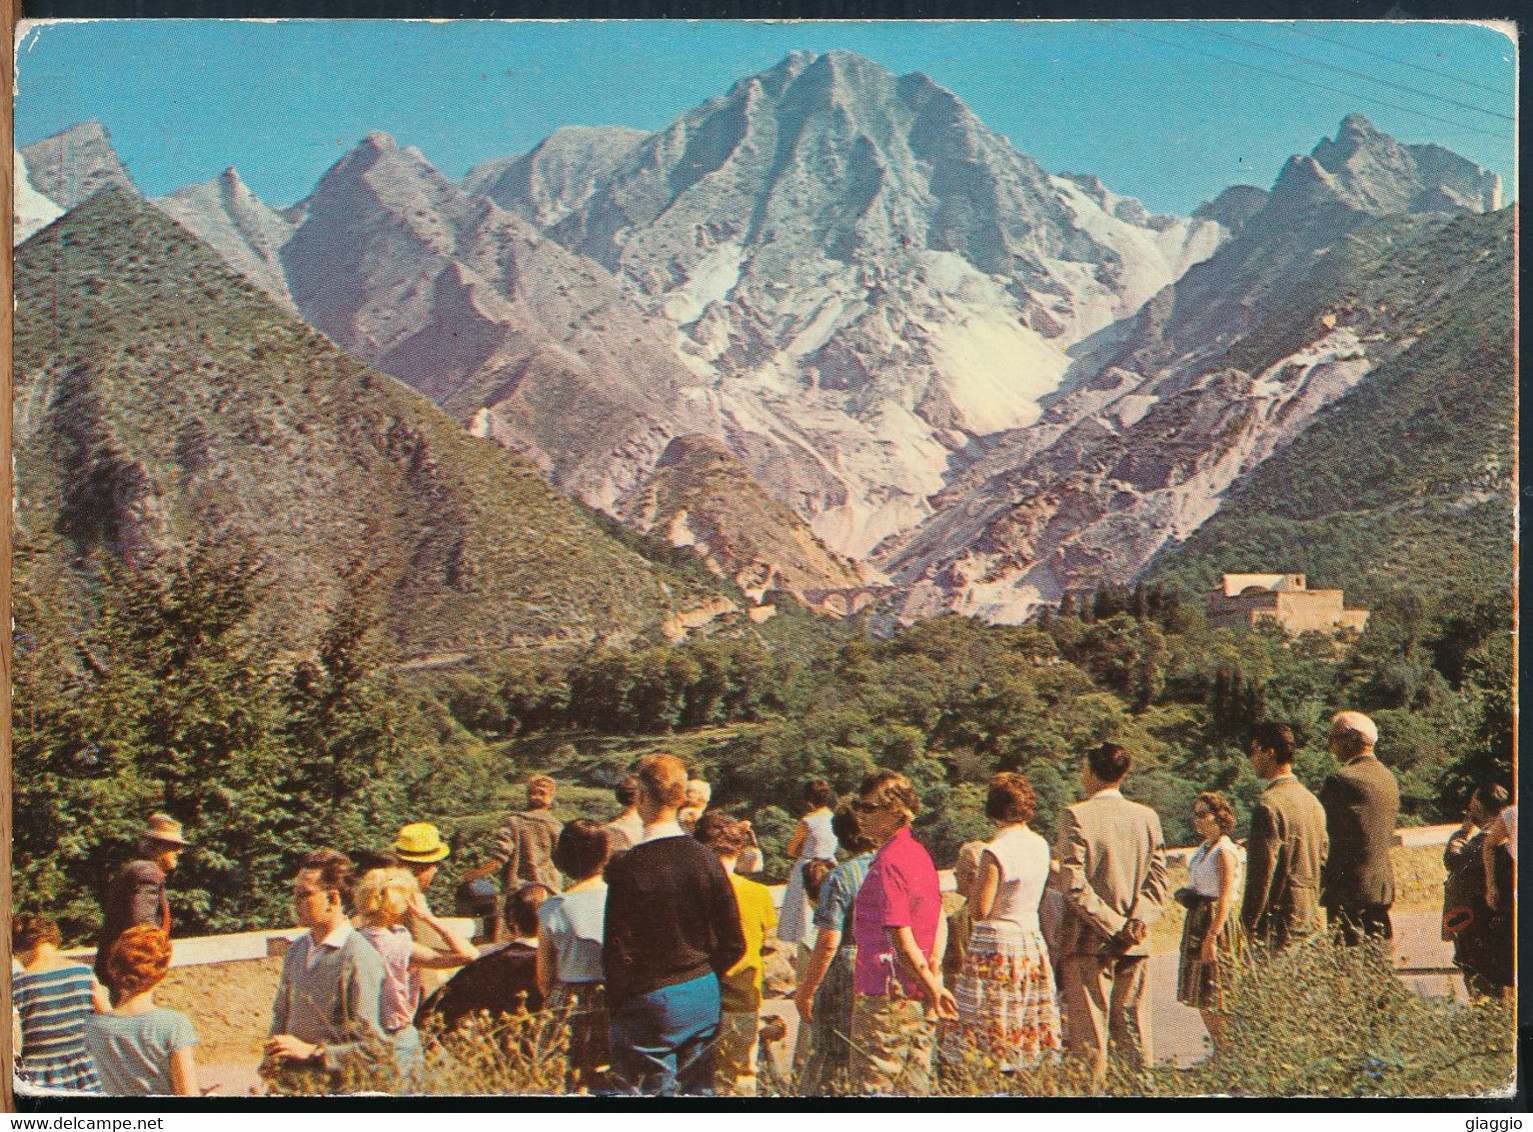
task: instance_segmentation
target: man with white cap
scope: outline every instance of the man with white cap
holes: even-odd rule
[[[164,813],[154,813],[138,842],[139,857],[125,864],[111,880],[103,902],[103,927],[98,941],[95,968],[98,981],[109,986],[106,976],[106,958],[113,944],[128,927],[145,924],[161,928],[169,935],[171,924],[166,888],[168,874],[174,870],[179,856],[191,844],[184,838],[182,824]]]
[[[1392,937],[1390,911],[1394,896],[1394,872],[1390,853],[1400,804],[1396,778],[1373,753],[1379,733],[1372,719],[1357,711],[1342,711],[1333,717],[1328,737],[1331,752],[1341,765],[1325,782],[1318,797],[1325,812],[1330,851],[1321,871],[1320,896],[1333,932],[1346,944],[1355,945],[1366,939],[1389,941]]]

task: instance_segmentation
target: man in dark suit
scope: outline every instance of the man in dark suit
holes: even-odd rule
[[[1387,940],[1393,938],[1389,912],[1394,898],[1394,873],[1390,854],[1399,807],[1399,790],[1394,776],[1373,754],[1378,732],[1374,723],[1364,714],[1347,710],[1334,716],[1328,738],[1332,753],[1342,765],[1324,783],[1320,796],[1326,817],[1331,849],[1321,875],[1321,899],[1333,930],[1345,944],[1354,945],[1368,938]]]
[[[490,949],[463,968],[419,1006],[416,1017],[418,1027],[434,1016],[440,1016],[443,1030],[452,1030],[464,1019],[485,1011],[493,1021],[503,1014],[515,1015],[523,1010],[534,1015],[543,1009],[543,996],[537,984],[536,969],[539,924],[538,909],[552,893],[543,885],[529,884],[510,892],[504,900],[502,917],[511,941]]]
[[[1241,917],[1248,937],[1277,951],[1320,930],[1319,890],[1322,867],[1328,856],[1327,818],[1319,801],[1292,773],[1296,745],[1291,727],[1283,723],[1265,722],[1255,727],[1248,751],[1254,772],[1268,783],[1253,807],[1247,849],[1247,873]]]
[[[139,857],[125,864],[111,880],[103,901],[103,927],[98,940],[95,969],[98,980],[107,986],[106,959],[113,943],[130,927],[146,924],[161,928],[169,935],[171,924],[166,888],[168,874],[174,870],[179,857],[189,844],[183,836],[182,824],[165,814],[153,814],[138,844]]]
[[[1119,1056],[1136,1072],[1153,1062],[1148,983],[1148,928],[1161,916],[1167,889],[1167,868],[1161,824],[1155,810],[1123,798],[1120,787],[1132,763],[1129,751],[1121,745],[1106,743],[1089,752],[1081,773],[1087,800],[1068,808],[1061,820],[1056,847],[1061,867],[1057,884],[1063,892],[1065,908],[1059,931],[1069,1056],[1089,1059],[1097,1088],[1104,1084],[1109,1035]]]

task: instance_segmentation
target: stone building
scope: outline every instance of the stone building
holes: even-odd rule
[[[1310,630],[1330,633],[1342,628],[1351,628],[1361,632],[1369,615],[1367,610],[1345,609],[1342,589],[1308,589],[1304,574],[1244,574],[1224,574],[1221,588],[1208,593],[1207,613],[1210,624],[1219,627],[1252,630],[1265,618],[1273,620],[1287,632],[1295,635]]]

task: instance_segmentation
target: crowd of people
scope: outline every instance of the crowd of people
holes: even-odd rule
[[[1176,997],[1201,1012],[1216,1051],[1226,1042],[1232,965],[1282,950],[1327,929],[1344,945],[1377,946],[1391,939],[1394,879],[1390,853],[1400,799],[1394,776],[1374,754],[1378,729],[1364,714],[1343,711],[1331,721],[1329,744],[1340,766],[1314,795],[1294,774],[1295,736],[1283,723],[1259,724],[1248,744],[1252,769],[1264,781],[1243,846],[1234,842],[1235,809],[1216,791],[1198,794],[1190,815],[1201,841],[1188,860],[1189,884],[1171,893],[1160,816],[1123,795],[1133,753],[1113,742],[1089,750],[1080,768],[1084,800],[1064,810],[1053,844],[1032,827],[1037,799],[1025,775],[1006,771],[990,779],[985,808],[994,836],[963,846],[955,873],[961,900],[946,905],[934,860],[912,831],[921,806],[910,780],[894,770],[876,770],[840,806],[828,781],[807,782],[781,911],[756,879],[762,859],[749,821],[711,808],[708,788],[671,754],[646,755],[615,791],[623,812],[607,823],[553,817],[557,783],[541,774],[527,782],[528,805],[498,829],[487,861],[464,880],[471,902],[498,876],[501,896],[482,951],[431,910],[426,894],[451,849],[429,822],[401,828],[386,866],[363,871],[335,848],[308,852],[293,879],[293,911],[303,932],[285,952],[262,1068],[278,1091],[339,1092],[383,1071],[400,1091],[417,1090],[457,1029],[478,1018],[547,1013],[564,1029],[567,1092],[750,1095],[756,1092],[767,950],[776,943],[793,971],[799,1027],[792,1059],[799,1093],[928,1094],[938,1073],[1011,1074],[1066,1057],[1080,1060],[1100,1088],[1112,1054],[1137,1072],[1154,1059],[1148,992],[1150,931],[1171,899],[1185,907]],[[174,819],[156,814],[106,894],[94,970],[61,955],[59,929],[42,915],[17,916],[13,934],[19,1078],[28,1085],[121,1095],[198,1094],[193,1020],[153,1000],[172,958],[167,882],[188,842]],[[1512,934],[1517,811],[1503,785],[1476,788],[1463,824],[1448,843],[1443,927],[1471,994],[1504,997],[1513,983]]]

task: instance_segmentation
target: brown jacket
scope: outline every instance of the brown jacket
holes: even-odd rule
[[[1253,806],[1248,844],[1245,889],[1241,917],[1248,936],[1277,950],[1320,929],[1319,908],[1320,877],[1329,849],[1325,812],[1317,798],[1291,774],[1269,784]]]
[[[1161,823],[1155,811],[1110,789],[1068,808],[1062,818],[1055,848],[1061,864],[1058,886],[1064,895],[1066,907],[1059,934],[1062,955],[1098,955],[1130,917],[1152,925],[1162,913],[1167,890],[1167,869]],[[1149,945],[1147,940],[1126,955],[1148,955]]]
[[[1374,755],[1355,758],[1334,772],[1323,785],[1319,800],[1324,808],[1331,849],[1321,874],[1321,903],[1329,908],[1363,905],[1392,905],[1394,897],[1394,876],[1390,853],[1399,806],[1399,790],[1394,776]]]
[[[551,856],[563,826],[548,809],[527,811],[511,815],[497,833],[489,856],[501,865],[502,893],[511,892],[528,883],[542,884],[557,893],[563,890],[561,874],[552,864]]]

